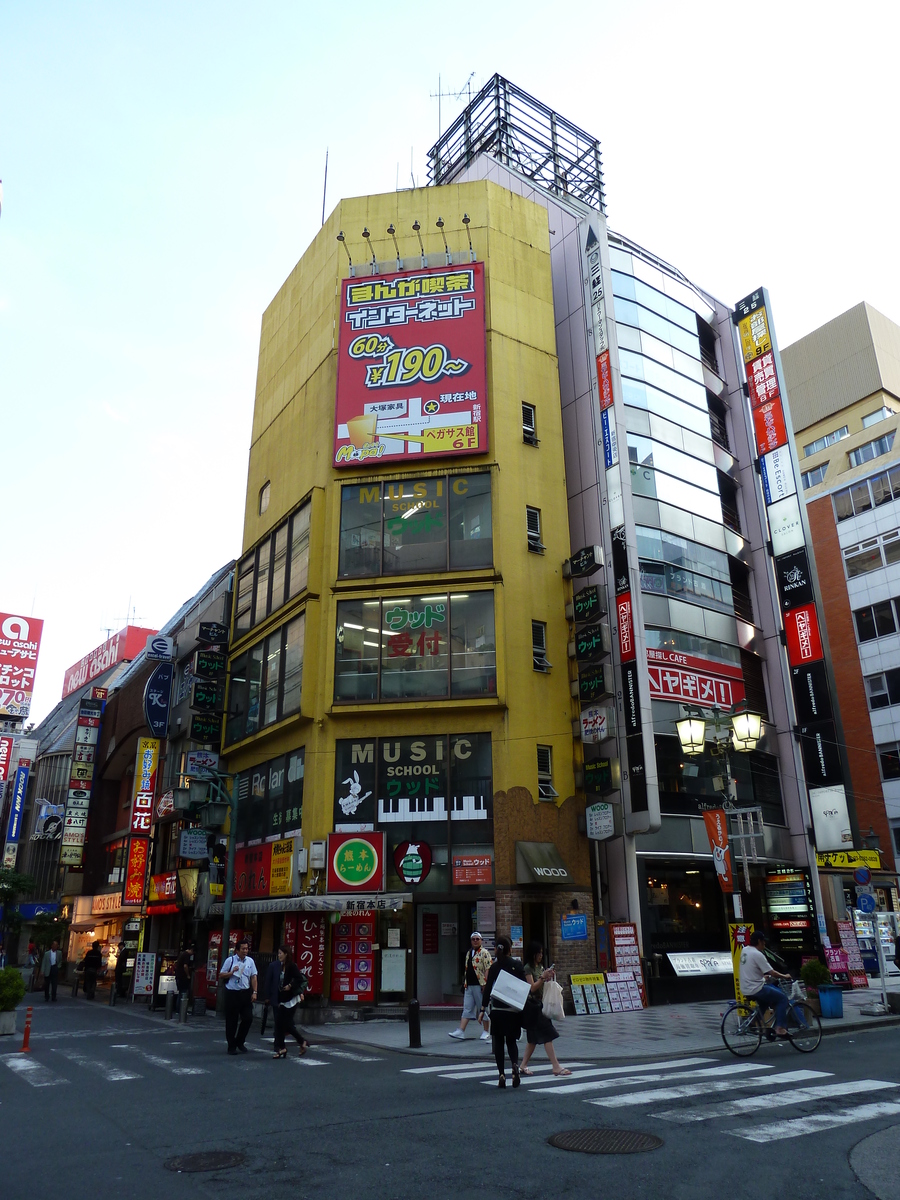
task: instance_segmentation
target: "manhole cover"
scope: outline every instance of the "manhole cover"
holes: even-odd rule
[[[247,1155],[236,1152],[211,1151],[183,1155],[170,1159],[164,1163],[165,1168],[171,1171],[188,1173],[214,1171],[243,1164]]]
[[[565,1131],[552,1135],[548,1140],[551,1145],[562,1150],[599,1154],[623,1154],[644,1152],[656,1149],[663,1145],[663,1140],[655,1136],[641,1132],[615,1129],[590,1128],[585,1129]]]

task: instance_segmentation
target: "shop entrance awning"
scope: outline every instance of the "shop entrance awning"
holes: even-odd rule
[[[516,842],[516,881],[521,884],[562,884],[573,885],[575,881],[561,857],[555,844],[551,842]]]
[[[296,896],[290,897],[232,901],[232,914],[255,914],[302,911],[347,912],[398,910],[406,903],[412,903],[412,893],[391,893],[393,894],[357,895]],[[221,916],[225,913],[223,901],[211,904],[209,911],[211,916]]]

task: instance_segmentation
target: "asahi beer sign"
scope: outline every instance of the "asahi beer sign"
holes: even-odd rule
[[[0,612],[0,717],[28,717],[30,709],[43,625],[42,620]]]

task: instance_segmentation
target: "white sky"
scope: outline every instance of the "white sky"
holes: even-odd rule
[[[32,719],[40,720],[59,699],[64,669],[124,624],[131,603],[137,623],[159,627],[240,544],[261,313],[320,226],[325,148],[329,146],[328,211],[344,196],[408,186],[411,150],[417,183],[426,181],[426,152],[437,136],[437,76],[448,91],[502,74],[602,140],[610,222],[730,304],[761,283],[769,288],[782,347],[863,299],[900,322],[896,57],[900,17],[897,2],[838,3],[572,0],[558,7],[502,0],[486,5],[265,3],[19,3],[0,12],[0,169],[5,195],[0,231],[0,412],[3,432],[5,552],[0,567],[0,609],[45,619]],[[443,100],[445,129],[463,103]]]

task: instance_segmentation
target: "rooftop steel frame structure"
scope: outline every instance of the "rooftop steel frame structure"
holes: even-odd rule
[[[480,154],[488,154],[554,194],[573,198],[606,214],[599,141],[496,73],[428,152],[429,184],[436,185],[449,183]]]

